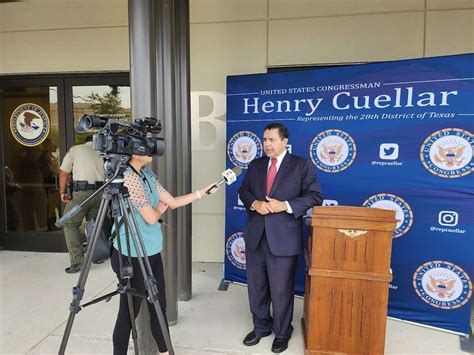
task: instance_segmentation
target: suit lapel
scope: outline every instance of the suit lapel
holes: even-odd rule
[[[292,164],[291,163],[292,159],[290,153],[289,155],[288,151],[284,158],[278,171],[272,186],[269,197],[272,197],[275,192],[278,188],[279,186],[285,178],[287,174],[290,170]]]

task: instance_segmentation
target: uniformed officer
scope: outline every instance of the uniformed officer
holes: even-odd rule
[[[60,169],[60,183],[61,201],[67,204],[64,211],[66,213],[76,206],[80,204],[90,196],[98,188],[103,184],[104,176],[104,164],[103,159],[99,156],[99,152],[93,149],[92,144],[92,136],[88,136],[84,144],[72,147],[65,156]],[[85,241],[84,235],[80,233],[79,228],[85,216],[87,220],[96,217],[101,201],[101,194],[98,194],[95,198],[90,201],[75,215],[70,220],[65,223],[64,228],[65,238],[70,258],[70,266],[64,270],[67,273],[75,273],[80,271],[84,257],[85,251],[82,245]],[[69,199],[66,190],[66,186],[68,179],[71,174],[73,178],[72,186],[73,190],[72,199]]]

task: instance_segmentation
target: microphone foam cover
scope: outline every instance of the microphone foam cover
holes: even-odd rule
[[[232,171],[236,174],[234,175],[239,176],[242,172],[242,168],[237,166],[232,169]]]

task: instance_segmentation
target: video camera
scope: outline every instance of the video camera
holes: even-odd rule
[[[105,154],[115,154],[148,156],[157,155],[163,155],[165,148],[165,142],[163,138],[159,138],[158,135],[162,129],[161,122],[155,118],[147,117],[136,119],[131,123],[127,121],[92,115],[83,115],[76,127],[76,132],[81,133],[89,132],[96,127],[101,129],[93,135],[93,148]]]

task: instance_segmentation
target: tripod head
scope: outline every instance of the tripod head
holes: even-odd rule
[[[123,182],[124,173],[128,166],[127,165],[131,158],[131,156],[122,154],[110,153],[112,154],[102,154],[104,161],[105,179],[105,183],[108,184],[110,180],[119,180],[113,183],[118,183]]]

